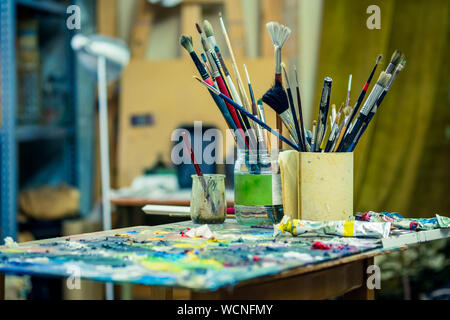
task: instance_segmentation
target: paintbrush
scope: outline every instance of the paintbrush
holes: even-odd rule
[[[212,79],[216,86],[218,84],[216,83],[214,78],[212,76],[212,70],[208,62],[206,55],[203,52],[200,54],[203,61],[203,64],[209,75]]]
[[[396,68],[402,58],[402,52],[396,49],[391,57],[390,63],[388,65],[385,71],[386,73],[391,74]]]
[[[340,114],[337,114],[332,128],[331,128],[329,137],[326,145],[324,149],[326,151],[324,152],[329,152],[332,150],[332,146],[336,136],[338,128],[339,128],[338,123],[340,118]]]
[[[231,98],[229,90],[224,81],[223,77],[221,73],[218,65],[218,61],[213,57],[214,54],[206,40],[206,38],[201,28],[197,22],[196,24],[196,28],[200,35],[203,48],[208,59],[210,68],[211,68],[212,76],[215,80],[220,91],[226,95]],[[241,116],[236,110],[227,104],[228,109],[233,118],[236,123],[237,120],[236,126],[244,131],[248,130],[250,126],[248,121],[245,117]],[[257,141],[254,139],[249,142],[255,143]],[[250,138],[253,138],[250,134]]]
[[[222,98],[223,99],[234,107],[242,112],[249,118],[253,121],[262,126],[262,127],[270,132],[286,143],[293,148],[298,151],[300,151],[298,146],[280,134],[275,130],[268,126],[267,124],[260,120],[251,113],[246,110],[228,97],[222,93],[217,89],[208,84],[199,78],[197,77],[193,77],[205,86],[211,91]]]
[[[370,122],[379,108],[385,96],[389,90],[392,83],[395,79],[400,71],[403,70],[404,67],[406,63],[406,58],[402,57],[396,67],[394,72],[389,80],[388,84],[387,85],[374,106],[371,110],[360,131],[358,135],[356,136],[349,149],[352,152],[355,148],[360,139],[367,128]]]
[[[235,86],[228,69],[219,50],[218,46],[215,46],[215,51],[216,55],[219,60],[223,70],[223,73],[225,76],[232,99],[238,103],[238,104],[242,105],[242,102],[240,96],[237,91]]]
[[[258,112],[256,104],[253,90],[248,71],[246,66],[244,63],[244,70],[246,75],[248,86],[249,91],[251,99],[252,113],[253,115],[257,117],[258,116]],[[258,147],[261,143],[263,147],[264,145],[264,138],[262,133],[262,129],[260,126],[256,126],[256,132],[258,139]]]
[[[242,81],[240,75],[237,65],[233,50],[231,44],[222,16],[221,11],[219,14],[219,19],[221,26],[222,32],[224,36],[229,52],[232,62],[233,69],[237,82],[238,87],[238,91],[241,96],[241,99],[243,103],[243,105],[247,112],[250,104]]]
[[[288,128],[291,135],[296,142],[295,136],[296,137],[293,121],[293,116],[291,111],[289,108],[289,104],[287,96],[285,91],[280,82],[279,86],[275,86],[270,89],[263,95],[262,100],[274,110],[280,117],[287,128]]]
[[[306,151],[306,145],[303,144],[303,139],[301,139],[301,134],[299,124],[297,118],[295,106],[292,94],[288,77],[285,67],[284,63],[281,64],[285,76],[286,82],[286,89],[291,112],[292,113],[295,130],[295,136],[297,144],[300,144],[301,148],[302,151]]]
[[[315,148],[315,142],[316,132],[317,122],[315,119],[313,122],[312,133],[311,144],[310,151],[313,152],[314,152]]]
[[[220,63],[215,54],[215,53],[210,46],[203,31],[198,23],[195,24],[195,25],[201,39],[202,46],[208,61],[211,69],[211,72],[218,71],[218,72],[224,83],[227,91],[229,94],[229,90],[222,73]]]
[[[336,107],[336,105],[334,104],[332,104],[330,119],[330,129],[332,128],[335,122],[337,114]]]
[[[374,87],[370,93],[363,106],[350,133],[345,136],[342,144],[342,148],[343,152],[351,150],[349,148],[361,128],[362,124],[366,121],[370,111],[380,96],[387,85],[391,76],[384,71],[382,71]]]
[[[193,149],[192,148],[188,138],[187,139],[186,133],[187,132],[183,131],[181,133],[187,149],[190,154],[191,159],[193,163],[195,170],[202,186],[202,188],[205,194],[205,198],[210,202],[212,212],[216,212],[215,207],[213,202],[210,198],[210,197],[207,186],[206,181],[200,168],[196,160]]]
[[[294,65],[294,70],[296,82],[296,91],[298,110],[298,116],[300,120],[300,128],[301,134],[300,138],[302,139],[302,144],[308,148],[308,145],[306,137],[306,133],[303,120],[302,108],[301,103],[301,99],[299,85],[298,75],[296,67]]]
[[[257,103],[259,119],[265,123],[266,123],[265,113],[262,99],[258,99]],[[271,146],[269,137],[266,130],[265,132],[264,130],[264,138],[266,145],[266,150],[271,150]]]
[[[349,106],[350,98],[351,88],[352,74],[349,75],[348,86],[347,95],[346,102],[345,106]]]
[[[265,24],[274,47],[275,69],[275,83],[274,87],[282,87],[281,61],[281,50],[284,44],[289,36],[291,32],[290,28],[287,27],[276,22],[269,22]],[[276,121],[276,126],[278,130],[282,133],[282,126],[280,117],[277,112]],[[280,141],[280,148],[282,148],[282,145]]]
[[[215,36],[214,31],[211,24],[208,20],[204,20],[203,23],[203,29],[204,29],[207,40],[211,48],[215,48],[216,46],[218,49],[218,45]]]
[[[374,74],[377,67],[382,57],[381,53],[377,58],[374,66],[359,96],[350,116],[348,125],[346,131],[345,133],[344,131],[344,138],[351,130],[353,126],[352,127],[352,122],[357,113],[366,93]],[[338,151],[342,151],[341,149],[341,145],[338,146]]]
[[[333,152],[336,152],[341,141],[344,135],[348,125],[350,116],[352,112],[352,108],[350,106],[346,106],[343,110],[344,116],[344,120],[341,124],[340,128],[337,134],[337,139],[335,139],[335,142],[332,148]]]
[[[187,36],[183,35],[180,38],[180,43],[186,50],[190,55],[193,61],[203,80],[209,84],[215,86],[213,82],[205,68],[199,59],[193,48],[192,37]],[[223,100],[219,98],[214,94],[210,93],[215,102],[223,116],[229,128],[236,132],[237,127],[234,121]]]
[[[315,143],[315,151],[320,152],[320,146],[325,135],[326,131],[326,127],[330,100],[332,81],[331,77],[325,77],[323,87],[321,98],[319,110],[318,123],[316,128]]]
[[[344,107],[344,102],[342,102],[337,114],[338,117],[339,115],[339,119],[337,120],[344,119],[343,122],[342,120],[340,125],[339,122],[340,121],[336,121],[337,128],[333,138],[332,145],[329,151],[329,152],[333,152],[337,141],[344,124],[346,116],[344,117],[343,113]]]

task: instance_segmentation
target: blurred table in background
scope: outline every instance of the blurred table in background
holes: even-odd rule
[[[178,206],[190,206],[190,201],[191,189],[182,189],[176,192],[173,192],[164,197],[158,197],[126,196],[115,196],[111,198],[111,204],[115,205],[118,216],[118,227],[124,227],[132,225],[156,225],[168,223],[184,221],[190,219],[190,217],[156,214],[142,214],[142,207],[149,204],[155,205]],[[233,207],[234,203],[234,191],[229,189],[226,192],[227,207]]]

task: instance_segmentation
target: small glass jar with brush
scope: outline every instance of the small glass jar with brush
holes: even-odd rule
[[[224,222],[226,217],[225,181],[225,175],[221,174],[205,174],[201,175],[193,175],[191,176],[193,180],[190,207],[190,213],[192,221],[197,224],[220,224]]]

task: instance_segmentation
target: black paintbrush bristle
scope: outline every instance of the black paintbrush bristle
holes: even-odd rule
[[[287,95],[284,89],[280,83],[277,83],[272,87],[264,94],[262,98],[263,102],[270,106],[273,109],[279,114],[283,113],[285,111],[289,108],[289,105]]]

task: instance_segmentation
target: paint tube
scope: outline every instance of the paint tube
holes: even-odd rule
[[[426,230],[430,230],[440,228],[445,228],[450,227],[450,218],[442,216],[436,214],[436,218],[405,218],[398,213],[394,213],[384,212],[379,213],[371,211],[364,213],[357,213],[355,219],[360,221],[381,222],[391,222],[392,226],[399,229],[418,231]]]
[[[288,216],[284,216],[282,220],[279,224],[274,225],[274,237],[286,232],[290,233],[294,236],[310,232],[310,233],[326,235],[334,235],[348,237],[386,238],[389,236],[391,224],[390,222],[371,222],[351,220],[327,221],[312,221],[292,219]]]

